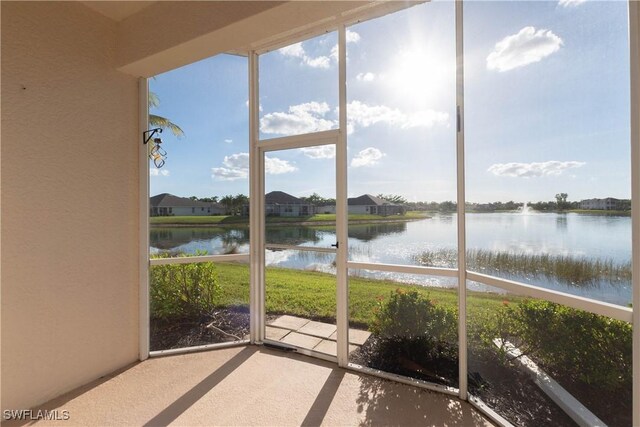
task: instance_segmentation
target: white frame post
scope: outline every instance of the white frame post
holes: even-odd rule
[[[628,0],[629,26],[630,70],[630,133],[631,155],[631,188],[632,210],[632,326],[633,341],[632,358],[633,363],[632,420],[634,426],[640,425],[640,117],[640,6],[637,1]]]
[[[348,190],[347,181],[347,123],[346,50],[346,26],[342,23],[338,29],[338,53],[339,59],[338,63],[339,69],[338,77],[339,85],[339,128],[340,132],[336,146],[336,233],[338,245],[336,257],[336,282],[337,292],[336,296],[337,344],[337,352],[338,366],[347,367],[349,362],[348,339],[349,326],[348,309],[348,271],[347,267],[348,245],[348,217],[347,194]]]
[[[466,244],[465,181],[464,132],[464,61],[463,38],[463,0],[455,0],[456,60],[456,113],[457,131],[456,135],[457,157],[457,230],[458,252],[458,307],[459,371],[459,397],[464,400],[468,400],[467,385],[467,346],[466,323]]]
[[[259,62],[257,52],[251,51],[248,58],[249,74],[249,122],[250,166],[249,170],[250,184],[250,284],[250,335],[252,344],[261,343],[264,337],[264,260],[264,226],[263,209],[264,179],[263,175],[264,167],[263,155],[258,145],[259,139]]]
[[[149,333],[149,237],[149,171],[148,146],[141,143],[142,133],[148,129],[148,80],[140,77],[138,81],[139,91],[139,132],[135,142],[139,147],[138,153],[139,157],[139,201],[138,205],[139,211],[139,323],[139,360],[144,361],[149,357],[150,340]]]

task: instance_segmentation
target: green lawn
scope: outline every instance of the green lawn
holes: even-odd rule
[[[564,211],[564,212],[584,214],[593,215],[627,216],[631,216],[631,210],[626,211],[612,210],[595,210],[573,209]]]
[[[249,217],[235,216],[164,216],[162,217],[151,217],[149,220],[151,225],[201,225],[205,224],[224,225],[230,224],[235,225],[247,225],[249,221]],[[404,215],[384,216],[364,214],[354,215],[349,215],[349,221],[397,221],[421,219],[426,217],[424,213],[411,211]],[[266,217],[266,223],[291,223],[314,222],[335,222],[336,218],[336,214],[317,214],[312,216],[298,217]]]
[[[266,271],[266,308],[268,313],[293,315],[318,319],[335,319],[336,307],[336,276],[325,273],[270,267]],[[408,285],[396,282],[353,277],[349,278],[349,304],[350,322],[354,325],[366,327],[373,320],[374,310],[380,299],[387,299],[392,292],[399,288],[408,289],[416,289],[438,303],[453,308],[457,308],[458,295],[456,289],[428,288],[416,285]],[[222,289],[221,305],[247,305],[249,300],[249,265],[228,263],[217,264],[219,279]],[[522,298],[479,292],[467,292],[468,319],[478,321],[501,307],[505,301],[518,302]]]

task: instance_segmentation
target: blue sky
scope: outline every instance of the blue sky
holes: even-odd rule
[[[571,200],[595,197],[630,197],[629,132],[629,79],[626,2],[563,0],[530,2],[466,2],[465,7],[465,111],[467,200],[476,202],[552,200],[557,192],[567,192]],[[399,194],[412,201],[455,200],[455,51],[453,2],[437,1],[350,27],[347,35],[348,135],[348,190],[350,197],[368,193]],[[165,166],[151,175],[151,194],[166,192],[182,196],[205,196],[248,193],[248,81],[246,57],[219,55],[161,75],[150,81],[150,88],[159,96],[162,105],[151,112],[166,116],[183,128],[186,135],[179,140],[165,131],[162,136],[169,155]],[[337,128],[337,34],[331,33],[260,56],[261,139]],[[328,147],[269,153],[266,160],[266,190],[282,190],[301,197],[316,192],[326,197],[335,197],[334,152]]]

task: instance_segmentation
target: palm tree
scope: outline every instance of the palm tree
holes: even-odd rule
[[[170,119],[160,116],[152,114],[149,114],[149,124],[153,127],[158,127],[164,129],[169,129],[177,137],[184,136],[184,132],[177,124],[173,123]],[[148,107],[150,111],[153,108],[157,108],[160,104],[159,98],[155,93],[150,91],[148,97]]]
[[[233,215],[234,205],[234,196],[232,195],[226,195],[220,199],[220,203],[225,207],[227,215],[228,214],[229,214]]]

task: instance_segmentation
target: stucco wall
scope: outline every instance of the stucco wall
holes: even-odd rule
[[[1,373],[2,409],[28,408],[90,381],[136,360],[138,351],[138,252],[137,79],[115,71],[116,23],[78,3],[66,2],[1,2],[2,80],[1,84],[2,190],[2,289],[1,293],[2,361]]]

